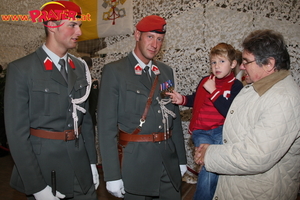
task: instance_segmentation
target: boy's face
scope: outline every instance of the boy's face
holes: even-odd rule
[[[225,77],[228,76],[231,72],[231,70],[235,67],[236,63],[235,59],[231,64],[227,57],[222,56],[218,55],[213,55],[210,60],[211,62],[212,73],[218,78],[220,79]]]

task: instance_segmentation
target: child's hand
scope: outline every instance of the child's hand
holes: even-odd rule
[[[210,94],[214,92],[216,90],[215,77],[216,76],[211,77],[211,75],[208,80],[203,84],[203,86]]]
[[[182,95],[177,92],[176,92],[174,89],[172,93],[170,92],[166,92],[166,95],[169,95],[172,100],[172,103],[175,104],[182,104],[183,100],[183,99]]]

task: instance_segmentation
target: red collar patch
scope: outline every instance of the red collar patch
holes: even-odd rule
[[[52,60],[48,57],[46,57],[46,59],[44,61],[44,66],[46,70],[53,70],[53,64]]]
[[[141,75],[142,73],[142,69],[139,65],[138,63],[134,68],[135,70],[135,74],[137,75]]]
[[[72,69],[75,69],[75,67],[74,63],[70,57],[68,57],[68,62]]]
[[[152,69],[151,69],[155,75],[161,74],[160,73],[159,68],[157,66],[153,65],[152,64]]]

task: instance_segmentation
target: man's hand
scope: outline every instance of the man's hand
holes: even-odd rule
[[[204,161],[205,154],[207,149],[210,145],[211,144],[201,144],[200,146],[195,148],[195,151],[194,160],[196,164],[203,165],[205,164]]]
[[[183,100],[183,99],[182,95],[177,92],[176,92],[174,89],[172,93],[170,92],[166,92],[166,95],[169,95],[172,100],[172,103],[175,104],[180,104],[178,105],[182,104]]]
[[[110,194],[119,198],[123,198],[125,193],[124,186],[122,179],[120,179],[118,180],[112,181],[108,181],[106,184],[106,188]]]
[[[215,77],[214,75],[211,79],[211,75],[208,80],[203,84],[204,89],[206,89],[211,95],[216,89]]]
[[[95,189],[96,191],[100,183],[99,180],[99,176],[98,171],[96,165],[97,164],[91,164],[91,169],[93,178],[93,182],[95,186]]]
[[[33,194],[36,200],[57,200],[65,198],[65,195],[61,194],[60,192],[56,191],[56,195],[55,197],[52,193],[52,190],[50,186],[46,186],[46,188],[45,188],[39,192]]]

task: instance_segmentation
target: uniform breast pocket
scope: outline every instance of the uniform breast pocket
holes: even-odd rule
[[[51,107],[53,111],[58,109],[53,109],[53,107],[54,103],[56,107],[59,107],[59,103],[58,99],[60,94],[59,84],[53,81],[37,80],[33,80],[32,98],[30,100],[30,104],[33,111],[33,113],[39,113],[44,112],[41,114],[46,115],[50,115],[51,113]]]
[[[77,80],[74,86],[75,91],[74,98],[80,98],[84,95],[85,95],[86,90],[88,85],[88,81],[87,83],[86,79],[79,79],[81,80]]]
[[[133,84],[130,84],[130,83],[126,85],[126,89],[125,110],[127,114],[128,112],[140,116],[143,112],[145,107],[149,92],[146,90]]]

